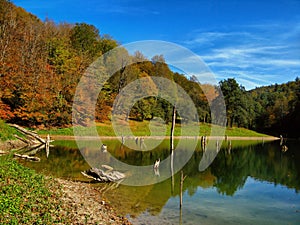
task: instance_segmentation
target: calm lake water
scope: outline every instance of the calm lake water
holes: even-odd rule
[[[182,169],[183,173],[187,176],[183,184],[183,205],[181,211],[179,207],[180,197],[180,172],[176,173],[173,177],[151,185],[141,186],[133,186],[110,184],[92,184],[97,188],[101,189],[108,201],[135,224],[205,224],[209,225],[216,224],[264,224],[300,224],[300,159],[299,142],[288,142],[289,151],[282,153],[279,142],[245,141],[224,141],[222,145],[218,147],[216,156],[210,165],[203,171],[199,172],[199,163],[205,156],[199,143],[188,162]],[[87,180],[79,173],[90,168],[76,146],[75,141],[54,141],[55,148],[51,148],[48,160],[44,151],[39,152],[37,156],[41,157],[41,162],[35,163],[21,161],[27,166],[45,174],[50,174],[57,177],[76,180]],[[169,141],[165,140],[152,151],[134,151],[121,145],[117,140],[102,141],[108,146],[108,150],[115,158],[129,164],[141,166],[153,164],[157,158],[166,159],[169,155]],[[102,155],[99,149],[89,148],[91,141],[86,144],[89,155]],[[190,150],[189,145],[190,140],[185,140],[187,155]],[[175,165],[179,159],[175,152],[174,159]],[[153,178],[158,177],[155,173],[151,171]]]

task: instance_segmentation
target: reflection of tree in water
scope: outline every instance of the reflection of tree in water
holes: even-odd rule
[[[257,145],[251,145],[247,147],[240,147],[234,148],[230,155],[223,147],[211,166],[211,171],[213,175],[217,177],[216,183],[214,185],[220,193],[232,196],[236,191],[244,186],[248,176],[252,177],[259,180],[271,182],[275,184],[280,184],[292,188],[294,188],[297,192],[300,188],[300,176],[299,169],[297,165],[297,156],[299,159],[299,153],[297,154],[291,150],[290,152],[282,153],[280,147],[277,143],[270,143],[263,146],[259,144]]]
[[[183,192],[187,192],[191,196],[195,194],[199,187],[204,188],[216,187],[219,193],[231,196],[233,196],[237,190],[243,188],[248,177],[249,176],[259,180],[272,182],[275,184],[281,184],[299,191],[300,183],[300,179],[299,169],[296,162],[300,157],[292,151],[292,148],[287,152],[283,154],[278,143],[264,143],[264,145],[255,143],[239,143],[233,142],[231,151],[228,151],[228,143],[224,144],[213,163],[203,172],[198,172],[199,163],[203,155],[202,151],[195,151],[188,163],[184,166],[183,171],[187,176],[183,185]],[[121,205],[125,213],[129,213],[133,216],[141,213],[147,211],[152,215],[157,215],[168,201],[172,197],[179,197],[180,173],[174,175],[175,184],[174,191],[172,191],[170,179],[156,184],[144,187],[136,187],[120,186],[117,193],[112,194],[115,198],[117,197],[127,203],[123,205],[123,201],[118,201],[118,205]],[[158,151],[144,153],[143,159],[147,163],[153,163],[156,158],[162,158],[167,157],[168,153],[167,149],[165,150],[161,149]],[[130,153],[128,158],[134,162],[134,153]],[[141,156],[137,153],[135,161]],[[175,153],[175,161],[181,159],[176,159]],[[130,195],[134,192],[134,196]]]
[[[225,149],[221,149],[221,150],[211,166],[211,172],[217,177],[216,182],[213,186],[217,187],[218,192],[224,194],[232,196],[236,190],[243,187],[246,181],[248,175],[246,165],[248,160],[246,151],[242,149],[238,148],[230,154],[227,154]],[[238,157],[237,152],[239,155]]]
[[[24,161],[20,163],[24,164],[24,165],[37,171],[40,171],[46,174],[50,174],[56,177],[68,178],[77,179],[82,179],[81,171],[86,170],[90,167],[89,166],[83,157],[78,149],[69,147],[56,146],[52,148],[48,158],[46,158],[46,154],[44,152],[40,152],[36,155],[41,158],[41,162],[37,163],[28,162]]]

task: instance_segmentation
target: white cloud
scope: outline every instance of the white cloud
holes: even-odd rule
[[[268,85],[271,83],[268,81],[278,79],[278,75],[274,74],[260,73],[255,72],[246,70],[221,70],[217,72],[216,71],[217,78],[220,80],[226,79],[230,77],[234,78],[248,90],[264,85]]]
[[[193,45],[198,44],[200,44],[208,42],[213,42],[217,40],[224,39],[230,39],[238,37],[243,37],[249,39],[255,39],[259,38],[257,37],[252,34],[248,32],[237,31],[225,32],[214,31],[212,32],[202,32],[198,30],[196,30],[190,33],[189,36],[192,37],[188,40],[184,41],[185,44]]]
[[[300,73],[300,43],[299,39],[300,35],[300,23],[292,24],[263,24],[250,26],[241,28],[244,32],[231,31],[229,32],[208,32],[196,33],[195,38],[184,42],[187,45],[196,52],[200,53],[201,57],[211,70],[216,74],[218,79],[225,79],[231,76],[236,76],[237,80],[241,82],[247,89],[278,82],[286,82],[292,79]]]

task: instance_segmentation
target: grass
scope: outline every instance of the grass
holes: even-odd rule
[[[226,131],[226,135],[229,136],[246,137],[267,137],[268,135],[256,132],[255,131],[243,128],[231,127],[233,128],[227,128]]]
[[[132,133],[136,136],[151,136],[151,131],[148,126],[152,127],[153,135],[162,136],[169,136],[171,128],[171,124],[163,125],[157,122],[152,122],[146,121],[140,122],[129,120],[129,126]],[[222,128],[215,125],[204,123],[198,125],[196,124],[189,126],[185,129],[186,133],[181,135],[182,129],[182,125],[176,124],[174,135],[177,136],[183,135],[184,136],[197,136],[209,135],[213,126],[217,130]],[[227,128],[225,134],[228,136],[253,137],[265,137],[269,135],[267,135],[243,128],[232,127],[234,128]],[[96,128],[99,136],[116,136],[115,130],[110,123],[106,122],[107,123],[97,123]],[[74,132],[72,127],[66,128],[46,130],[42,130],[38,131],[39,134],[44,135],[48,134],[52,135],[73,136]],[[122,121],[115,124],[118,126],[119,134],[125,136],[131,134],[125,128],[129,127]],[[87,136],[92,135],[91,129],[87,127],[77,127],[76,130],[78,132],[83,136]],[[200,133],[199,130],[199,125],[200,127]]]
[[[0,224],[44,224],[63,223],[67,222],[59,214],[60,203],[57,196],[50,192],[51,186],[54,182],[51,181],[51,178],[47,179],[34,171],[20,165],[10,156],[2,156],[0,159]]]
[[[13,128],[8,125],[2,120],[0,118],[0,141],[12,140],[15,139],[14,134],[18,134],[18,132]]]

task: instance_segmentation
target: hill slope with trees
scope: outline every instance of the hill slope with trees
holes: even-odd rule
[[[29,127],[67,127],[72,125],[72,111],[73,99],[79,80],[91,63],[105,53],[119,46],[118,42],[106,34],[102,34],[95,26],[84,23],[70,24],[66,23],[56,24],[50,20],[42,21],[33,15],[5,0],[0,0],[0,119]],[[122,69],[114,74],[105,84],[98,97],[95,116],[96,120],[102,122],[110,119],[113,103],[120,91],[129,83],[140,78],[146,78],[152,89],[156,88],[151,77],[160,76],[175,81],[188,93],[195,104],[200,122],[211,122],[208,100],[218,100],[220,89],[223,93],[227,109],[227,125],[247,128],[275,135],[299,136],[300,82],[298,78],[294,81],[279,85],[278,84],[247,91],[232,78],[220,82],[218,88],[208,84],[200,84],[195,77],[188,78],[181,74],[171,71],[161,54],[147,60],[141,51],[131,55],[124,48],[124,54],[129,61]],[[135,120],[148,120],[158,116],[167,122],[171,121],[172,105],[161,97],[155,96],[139,100],[132,108],[128,117]],[[204,88],[211,96],[205,96],[203,92]]]

